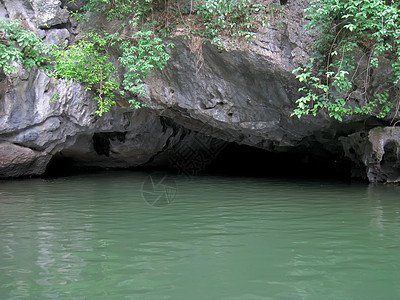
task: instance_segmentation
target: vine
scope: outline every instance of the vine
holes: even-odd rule
[[[156,68],[162,70],[165,66],[170,57],[166,51],[166,47],[171,47],[175,46],[171,43],[165,44],[161,38],[154,36],[154,32],[148,29],[146,30],[141,30],[136,32],[132,37],[136,42],[124,41],[121,43],[120,47],[123,53],[119,60],[126,69],[123,82],[125,89],[139,95],[145,96],[145,92],[143,83],[143,79],[149,75],[150,71]],[[135,102],[134,105],[138,105]]]

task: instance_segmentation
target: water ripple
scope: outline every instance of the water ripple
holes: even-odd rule
[[[378,186],[311,181],[275,180],[261,178],[197,177],[191,180],[171,175],[177,186],[176,195],[171,204],[161,208],[150,207],[143,199],[141,189],[148,173],[111,172],[45,180],[0,181],[0,296],[9,299],[48,299],[61,298],[84,299],[351,299],[400,299],[400,257],[400,205],[398,187]]]

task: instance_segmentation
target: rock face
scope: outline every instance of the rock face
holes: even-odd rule
[[[171,52],[172,59],[163,71],[153,73],[146,81],[147,96],[142,100],[148,107],[137,111],[119,106],[100,118],[95,115],[96,105],[90,94],[86,92],[77,84],[63,82],[57,84],[41,71],[28,72],[21,70],[13,77],[0,76],[0,177],[10,177],[42,174],[48,165],[59,166],[57,162],[67,162],[68,166],[87,167],[118,167],[157,166],[171,164],[182,172],[196,173],[218,154],[228,141],[270,151],[302,153],[305,158],[313,156],[334,161],[351,160],[354,167],[354,175],[378,182],[399,181],[399,133],[396,128],[384,128],[385,123],[374,119],[348,118],[341,124],[322,115],[299,119],[290,117],[297,95],[298,84],[291,71],[307,59],[314,39],[306,34],[304,27],[303,10],[307,2],[291,0],[276,3],[283,3],[284,17],[270,19],[268,25],[261,28],[254,43],[224,41],[227,50],[222,51],[207,43],[200,45],[196,39],[189,41],[178,35],[171,38],[175,45]],[[0,17],[20,18],[26,21],[26,25],[48,43],[60,43],[74,39],[78,31],[66,14],[66,6],[59,0],[46,1],[34,0],[32,6],[28,0],[3,0],[4,6],[0,3]]]
[[[61,8],[61,0],[34,0],[33,3],[33,7],[36,15],[37,25],[40,28],[49,28],[60,25],[63,25],[67,23],[69,19],[69,12],[65,9]]]
[[[396,183],[400,182],[400,128],[396,127],[377,127],[367,131],[355,132],[347,137],[340,138],[347,156],[352,159],[355,165],[353,170],[355,176],[364,176],[371,182],[392,183]]]
[[[96,105],[94,101],[86,100],[92,98],[78,84],[59,83],[55,88],[53,80],[41,72],[36,72],[25,79],[17,78],[14,85],[9,84],[12,89],[7,92],[2,102],[2,109],[0,115],[0,130],[2,143],[0,149],[0,177],[35,175],[41,174],[46,170],[46,166],[52,157],[68,160],[70,164],[79,167],[133,167],[144,164],[150,161],[159,153],[173,149],[177,143],[185,142],[190,135],[186,129],[177,125],[167,126],[165,120],[146,108],[137,111],[127,108],[121,108],[115,109],[101,118],[95,116]],[[57,91],[58,95],[58,101],[49,101]],[[157,159],[160,165],[166,160],[161,158]],[[202,139],[201,134],[197,134],[198,139]]]
[[[44,173],[47,164],[50,160],[51,156],[34,151],[31,149],[6,142],[0,142],[0,177],[10,177],[21,176],[21,170],[23,170],[23,174],[27,176],[32,175],[39,175]]]
[[[311,135],[314,131],[329,128],[333,122],[326,118],[311,118],[301,121],[290,117],[294,102],[297,97],[298,83],[291,72],[303,60],[307,58],[312,40],[304,31],[302,13],[304,7],[292,0],[293,6],[285,6],[285,19],[271,19],[268,26],[262,28],[253,44],[248,44],[242,41],[237,44],[228,41],[224,43],[228,51],[222,51],[207,43],[199,47],[194,39],[189,42],[179,36],[174,39],[175,47],[171,54],[172,58],[164,72],[158,74],[148,80],[149,90],[149,97],[146,102],[148,106],[176,120],[184,126],[195,130],[205,122],[212,128],[221,128],[219,138],[271,150],[276,147],[296,146],[304,137]]]

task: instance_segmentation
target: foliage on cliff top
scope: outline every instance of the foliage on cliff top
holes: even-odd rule
[[[87,11],[106,15],[108,21],[117,19],[125,21],[122,24],[123,28],[132,24],[129,20],[134,20],[134,25],[140,27],[144,26],[152,30],[154,34],[163,37],[167,37],[179,25],[189,26],[190,28],[187,34],[201,36],[215,44],[220,45],[219,35],[227,35],[233,37],[244,37],[248,39],[255,36],[258,26],[264,21],[268,11],[266,1],[250,0],[171,0],[167,1],[163,0],[146,0],[142,1],[120,0],[88,0],[80,13],[73,13],[80,20],[86,19],[83,13]]]
[[[341,121],[343,117],[355,114],[375,116],[382,119],[392,110],[394,99],[388,99],[397,93],[400,76],[400,2],[388,0],[313,0],[308,10],[309,29],[315,32],[318,36],[313,57],[309,64],[295,70],[297,77],[304,85],[300,90],[304,95],[297,100],[298,108],[291,114],[299,117],[310,114],[314,115],[325,110],[329,116]],[[391,76],[387,80],[387,86],[385,90],[373,90],[371,83],[371,77],[373,72],[383,65],[385,61],[390,61],[392,68]]]

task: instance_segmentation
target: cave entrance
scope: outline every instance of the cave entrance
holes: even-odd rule
[[[190,153],[186,150],[178,154],[173,152],[163,154],[165,159],[128,169],[139,170],[168,170],[174,173],[188,176],[207,175],[240,176],[248,176],[276,178],[295,178],[318,179],[324,178],[335,179],[350,179],[352,163],[342,155],[336,155],[324,150],[322,145],[318,146],[292,148],[285,152],[273,152],[249,146],[232,143],[228,143],[218,140],[217,149],[207,149],[203,152],[195,151]],[[84,172],[99,171],[102,167],[82,167],[72,158],[59,153],[54,155],[48,166],[46,176],[52,176],[69,175]],[[383,163],[389,165],[394,158],[397,148],[390,144],[385,149],[387,153]],[[104,157],[103,149],[105,144],[101,143],[104,139],[96,139],[97,146],[96,151],[99,157]],[[213,156],[209,153],[219,153]]]
[[[323,148],[303,149],[298,149],[294,148],[287,152],[272,152],[265,150],[244,145],[240,145],[233,143],[229,143],[206,169],[206,173],[210,173],[240,176],[283,177],[305,178],[314,179],[327,178],[350,179],[351,175],[351,161],[340,154],[336,155],[323,150]]]

